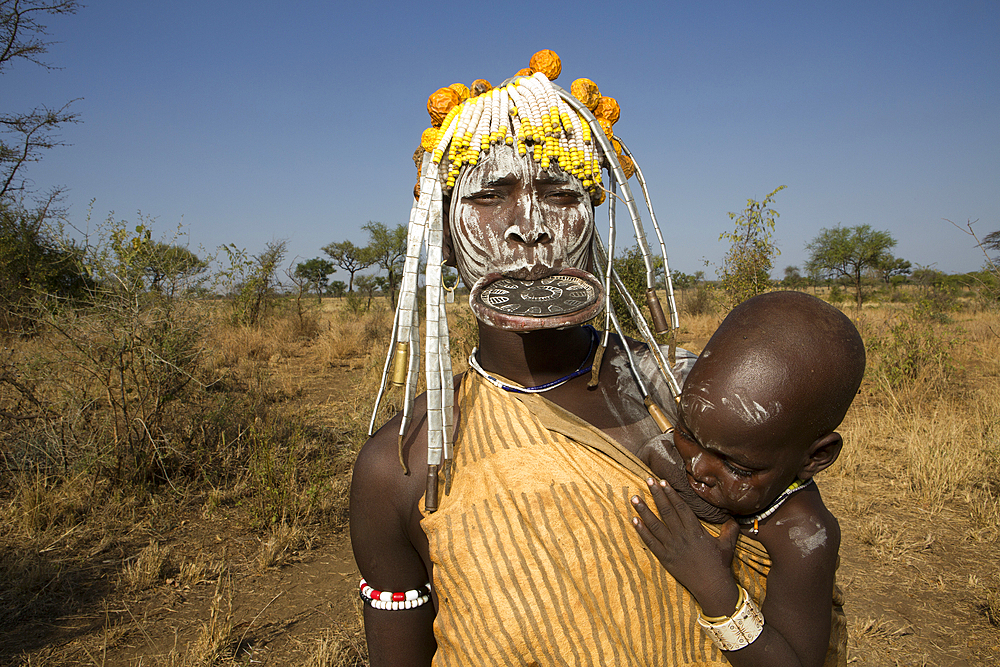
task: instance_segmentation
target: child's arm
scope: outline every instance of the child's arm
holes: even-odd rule
[[[736,667],[778,665],[785,667],[822,665],[829,644],[833,582],[840,537],[838,523],[824,507],[814,487],[790,498],[761,530],[762,540],[773,562],[767,580],[767,592],[762,612],[765,627],[757,639],[746,647],[725,653],[727,660]],[[639,516],[633,521],[640,536],[664,567],[696,598],[705,616],[731,616],[736,610],[739,590],[730,566],[740,529],[734,520],[725,524],[718,539],[709,534],[676,492],[664,483],[650,483],[650,490],[662,521],[638,498],[632,499]]]

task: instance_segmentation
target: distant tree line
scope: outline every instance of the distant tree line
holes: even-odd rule
[[[406,252],[407,228],[401,224],[391,228],[383,222],[369,221],[361,227],[369,235],[369,245],[360,247],[348,240],[330,243],[320,248],[330,259],[314,258],[297,264],[294,274],[308,280],[318,296],[327,293],[337,297],[354,293],[356,285],[360,291],[367,293],[370,299],[376,290],[382,290],[388,294],[394,307]],[[328,276],[338,269],[348,272],[349,280],[346,287],[342,281],[328,282]],[[377,268],[376,274],[357,275],[370,267]]]
[[[783,279],[773,280],[770,275],[779,251],[772,238],[778,214],[773,207],[774,197],[785,187],[781,185],[760,201],[749,199],[743,212],[728,214],[735,224],[734,230],[721,233],[720,240],[728,241],[730,246],[718,271],[718,286],[728,307],[759,293],[778,287],[797,289],[831,284],[838,290],[843,286],[852,292],[856,306],[860,307],[873,285],[893,287],[907,282],[930,287],[956,287],[985,288],[989,294],[997,295],[1000,276],[1000,230],[988,233],[980,241],[969,222],[967,233],[975,239],[977,246],[983,249],[987,264],[982,271],[952,277],[927,267],[914,268],[911,262],[891,253],[898,241],[887,231],[878,230],[867,224],[847,227],[840,225],[822,230],[806,247],[808,257],[803,269],[796,266],[785,266]],[[672,270],[671,277],[674,288],[685,290],[706,284],[704,272],[699,271],[691,275]]]
[[[370,221],[361,226],[368,235],[368,246],[359,246],[348,240],[329,243],[321,248],[327,258],[314,258],[297,264],[294,274],[307,282],[318,296],[325,294],[337,297],[359,293],[367,297],[367,306],[378,292],[388,295],[394,309],[400,284],[406,253],[407,227],[402,224],[391,227],[382,222]],[[339,269],[347,272],[349,277],[346,285],[341,281],[328,281],[330,275]],[[457,280],[456,274],[446,266],[443,274],[446,285],[454,286]],[[373,273],[361,273],[370,268],[376,269]]]

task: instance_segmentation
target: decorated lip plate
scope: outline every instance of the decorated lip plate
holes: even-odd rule
[[[567,268],[556,274],[536,280],[525,280],[510,278],[497,273],[487,274],[473,286],[470,296],[470,305],[476,318],[490,326],[511,331],[528,331],[566,327],[584,323],[596,316],[602,310],[604,290],[597,278],[585,271],[574,268]]]

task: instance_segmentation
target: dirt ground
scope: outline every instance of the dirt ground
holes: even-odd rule
[[[346,531],[315,536],[279,568],[262,569],[255,559],[261,548],[260,538],[247,529],[238,507],[221,506],[205,513],[204,504],[195,499],[164,525],[146,526],[128,542],[114,545],[93,559],[94,567],[78,574],[76,613],[22,625],[0,637],[0,664],[133,666],[186,663],[174,658],[222,614],[230,612],[234,626],[229,649],[234,656],[216,664],[267,665],[342,664],[318,660],[317,651],[322,642],[360,642],[358,578]],[[833,512],[840,518],[844,534],[839,580],[845,592],[850,634],[849,664],[880,666],[940,665],[945,667],[1000,664],[1000,630],[988,621],[979,583],[996,577],[998,556],[968,538],[970,519],[962,507],[893,506],[850,480],[820,478],[820,487]],[[168,579],[139,595],[121,595],[114,586],[123,563],[151,538],[166,543],[176,561],[200,557],[207,563],[205,579],[190,585]],[[328,414],[338,409],[353,371],[351,362],[334,367],[319,361],[308,347],[295,359],[271,359],[272,371],[294,382],[296,399]],[[870,540],[874,516],[894,516],[886,539]],[[215,577],[224,565],[228,575]]]

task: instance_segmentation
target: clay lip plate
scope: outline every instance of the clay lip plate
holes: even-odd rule
[[[510,278],[497,273],[487,274],[474,285],[470,294],[470,306],[477,319],[490,326],[509,331],[529,331],[545,329],[562,328],[587,322],[601,311],[604,301],[604,289],[599,280],[588,272],[574,268],[567,268],[538,280],[525,280]]]

